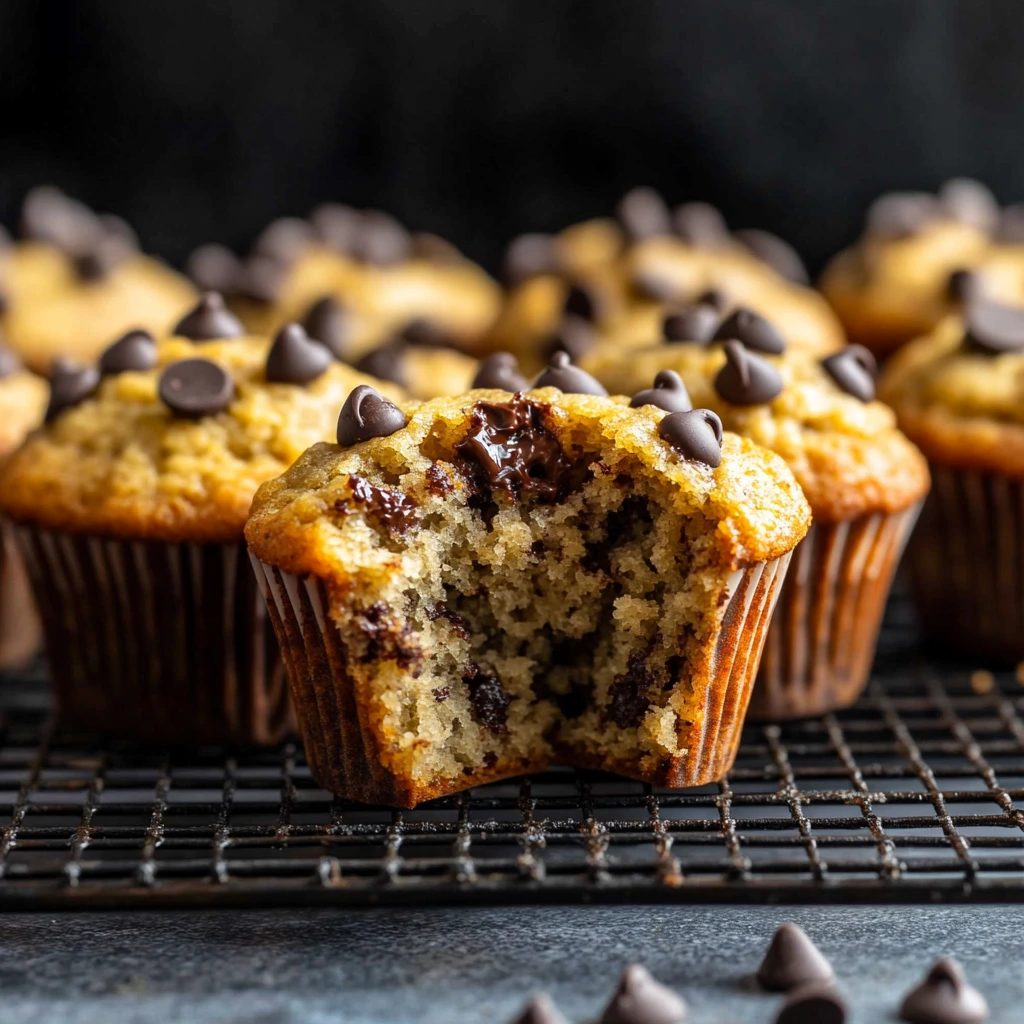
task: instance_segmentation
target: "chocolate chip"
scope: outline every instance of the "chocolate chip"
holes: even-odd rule
[[[503,273],[504,278],[509,285],[515,285],[533,277],[558,273],[558,261],[555,243],[551,235],[536,233],[519,235],[509,245],[504,256]]]
[[[712,249],[721,247],[729,241],[729,231],[722,214],[711,204],[700,202],[690,202],[676,207],[672,215],[675,232],[684,242],[694,247]]]
[[[55,360],[51,369],[49,402],[45,416],[45,422],[50,423],[66,410],[82,403],[96,392],[100,382],[99,370],[91,366],[82,366],[62,357]]]
[[[621,729],[638,728],[650,707],[651,691],[655,685],[655,678],[649,669],[645,654],[639,651],[634,651],[629,655],[626,671],[614,679],[609,689],[608,718]]]
[[[241,265],[235,292],[240,296],[261,303],[269,304],[276,301],[289,274],[288,266],[275,260],[255,253],[246,259]]]
[[[125,234],[115,231],[100,231],[84,251],[73,257],[73,264],[77,277],[84,282],[95,282],[105,279],[111,272],[128,259],[137,251],[135,246]]]
[[[392,402],[367,385],[359,385],[349,395],[340,413],[337,430],[337,439],[340,446],[347,447],[374,438],[388,437],[404,427],[408,421],[404,413]]]
[[[632,964],[627,966],[620,979],[617,989],[600,1018],[600,1024],[679,1024],[686,1018],[687,1006],[683,999],[670,989],[656,981],[642,965]]]
[[[873,401],[875,394],[875,379],[877,372],[877,362],[870,351],[859,345],[850,345],[836,353],[821,360],[821,364],[835,382],[843,391],[865,403]]]
[[[699,295],[696,300],[696,304],[709,305],[716,309],[719,313],[723,313],[730,304],[729,296],[721,289],[712,287],[707,289]]]
[[[905,996],[899,1011],[900,1018],[912,1024],[968,1024],[985,1020],[989,1013],[987,1002],[978,990],[968,983],[959,964],[951,958],[940,958],[932,967],[924,979]]]
[[[318,239],[326,246],[341,254],[350,254],[355,247],[361,224],[361,214],[351,207],[335,203],[327,203],[316,207],[310,215],[309,221]]]
[[[485,388],[501,390],[514,393],[529,389],[529,383],[520,371],[518,361],[513,354],[506,352],[497,352],[482,361],[470,388],[477,389]]]
[[[944,212],[938,198],[927,193],[890,193],[877,198],[869,208],[867,216],[867,232],[883,239],[898,240],[914,236],[930,224],[941,218]]]
[[[412,235],[412,253],[414,257],[421,259],[440,266],[449,265],[454,265],[464,262],[464,257],[457,247],[442,237],[431,233],[419,232]]]
[[[97,234],[98,227],[95,215],[83,204],[70,198],[58,189],[48,186],[41,186],[31,190],[25,198],[22,216],[22,232],[28,239],[57,247],[69,255],[76,255],[85,251]]]
[[[522,1011],[511,1024],[567,1024],[566,1018],[562,1015],[548,996],[542,993],[533,997]]]
[[[277,333],[267,355],[265,373],[267,382],[300,385],[307,384],[322,376],[333,362],[333,356],[327,346],[309,337],[303,327],[295,322],[283,326]]]
[[[158,351],[154,337],[147,330],[137,329],[128,332],[107,347],[101,355],[98,364],[101,375],[106,376],[135,371],[142,372],[154,368],[158,362]]]
[[[630,282],[632,290],[638,297],[659,302],[669,302],[679,298],[679,287],[675,281],[664,273],[659,273],[656,267],[646,267],[636,271],[633,275]]]
[[[957,221],[977,228],[987,234],[996,231],[1000,216],[1000,208],[992,192],[980,182],[969,178],[954,178],[944,183],[939,190],[939,200],[945,212]]]
[[[362,357],[355,364],[355,368],[361,372],[382,380],[386,380],[404,387],[409,384],[405,355],[407,347],[403,339],[397,338],[386,342]]]
[[[947,280],[946,293],[949,298],[957,302],[968,302],[982,297],[982,277],[978,271],[967,269],[957,269],[952,272]]]
[[[397,264],[408,258],[411,252],[411,239],[405,228],[392,216],[381,211],[367,210],[362,213],[358,231],[352,247],[352,254],[356,259],[374,266],[386,267]]]
[[[1006,244],[1021,244],[1024,240],[1024,204],[1014,204],[1003,209],[996,230],[996,241]]]
[[[349,360],[349,346],[351,338],[352,321],[347,311],[340,301],[330,294],[313,303],[303,321],[303,326],[309,336],[327,347],[338,360],[345,362]]]
[[[176,417],[194,419],[216,414],[226,409],[235,398],[235,384],[233,378],[222,366],[205,359],[193,358],[172,363],[163,370],[158,383],[158,395]]]
[[[186,261],[185,270],[188,277],[202,290],[218,292],[222,294],[233,294],[238,290],[242,273],[241,261],[227,247],[216,244],[207,244],[199,247],[192,252]]]
[[[830,964],[800,927],[792,923],[786,923],[777,929],[757,973],[757,979],[762,987],[771,991],[789,991],[805,984],[830,982],[834,975]]]
[[[746,348],[775,355],[782,354],[785,350],[785,342],[781,334],[769,320],[750,309],[745,307],[739,307],[720,324],[715,334],[715,340],[736,340],[741,342]]]
[[[273,221],[263,229],[253,245],[252,253],[265,257],[285,266],[290,266],[303,256],[315,243],[316,237],[314,229],[307,221],[292,217],[284,217]]]
[[[827,986],[815,985],[807,985],[793,991],[783,1004],[775,1020],[775,1024],[845,1024],[847,1017],[847,1009],[844,1001],[838,993]]]
[[[651,405],[664,410],[669,413],[692,411],[692,403],[685,385],[679,374],[667,368],[656,374],[652,388],[639,391],[632,398],[630,405],[635,408]]]
[[[553,353],[559,351],[567,353],[575,363],[584,357],[597,343],[597,333],[591,323],[577,316],[565,315],[561,320],[555,333],[548,343],[544,351],[549,358]]]
[[[631,190],[621,199],[616,209],[616,216],[628,240],[632,242],[637,242],[649,238],[671,234],[672,225],[669,210],[659,193],[652,188],[640,187]]]
[[[598,318],[602,311],[602,302],[594,290],[581,284],[574,284],[567,293],[563,306],[563,311],[565,315],[575,316],[592,323]]]
[[[697,409],[672,413],[661,419],[658,428],[659,436],[686,459],[703,463],[715,469],[721,464],[723,437],[722,421],[712,410]]]
[[[435,347],[458,347],[453,340],[451,334],[442,326],[432,319],[427,317],[415,317],[408,322],[402,330],[400,335],[403,340],[412,346]]]
[[[771,401],[780,394],[783,388],[783,381],[776,367],[766,360],[750,351],[738,340],[725,341],[724,348],[727,361],[715,377],[714,386],[720,397],[734,405],[744,406],[760,404]]]
[[[416,523],[418,505],[413,498],[399,491],[373,485],[364,478],[356,474],[351,474],[348,480],[352,498],[339,500],[335,504],[336,510],[343,514],[350,514],[354,509],[358,508],[378,521],[394,534],[403,535]]]
[[[498,676],[483,671],[479,665],[473,664],[462,680],[468,685],[472,719],[492,733],[501,733],[506,731],[508,708],[512,700],[503,687]]]
[[[206,292],[195,307],[178,322],[172,330],[173,335],[196,341],[202,341],[236,337],[244,334],[244,329],[241,323],[225,306],[222,296],[216,292]]]
[[[668,343],[689,342],[706,343],[713,339],[721,321],[720,312],[711,304],[699,303],[686,309],[665,315],[662,324],[662,332],[663,340]]]
[[[11,376],[22,369],[22,362],[18,355],[11,349],[0,342],[0,379]]]
[[[994,355],[1024,350],[1024,308],[1013,307],[982,299],[970,302],[965,309],[965,325],[964,344],[970,349],[987,354]]]
[[[741,244],[785,279],[797,284],[805,285],[809,284],[809,276],[801,258],[795,249],[779,236],[766,231],[755,229],[740,229],[734,236]]]
[[[573,365],[570,356],[565,351],[556,351],[551,357],[548,368],[542,372],[534,383],[534,388],[554,387],[566,393],[607,396],[608,392],[596,379],[581,369]]]

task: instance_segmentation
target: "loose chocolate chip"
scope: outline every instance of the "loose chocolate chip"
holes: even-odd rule
[[[534,383],[534,388],[554,387],[566,393],[607,396],[608,392],[596,379],[581,369],[573,365],[569,354],[563,351],[556,351],[551,357],[548,368],[542,372]]]
[[[797,251],[784,240],[773,233],[756,229],[741,229],[735,233],[735,238],[751,252],[784,278],[794,283],[805,285],[809,284],[809,276],[805,266]]]
[[[713,411],[704,409],[671,413],[662,419],[658,428],[659,436],[687,459],[703,463],[715,469],[721,464],[723,440],[724,436],[721,421]]]
[[[309,337],[303,327],[295,322],[283,326],[276,335],[267,356],[265,372],[267,382],[300,385],[306,384],[322,376],[333,362],[333,356],[327,346]]]
[[[741,342],[746,348],[775,355],[783,354],[785,347],[785,342],[781,334],[769,320],[746,307],[739,307],[719,325],[715,335],[715,340],[736,340]]]
[[[186,275],[203,291],[214,291],[223,294],[233,294],[239,289],[242,272],[241,262],[227,247],[216,244],[209,244],[198,247],[190,254],[185,265]]]
[[[514,394],[528,389],[529,383],[520,371],[518,361],[513,354],[506,352],[497,352],[482,361],[471,385],[473,389],[483,388],[503,390]]]
[[[95,367],[78,365],[64,358],[59,358],[53,362],[50,379],[50,396],[45,418],[46,423],[51,422],[67,409],[77,406],[93,395],[99,386],[100,378],[99,372]]]
[[[532,998],[520,1014],[514,1019],[513,1024],[567,1024],[566,1019],[556,1007],[550,998],[545,994],[540,994]]]
[[[401,338],[410,345],[428,347],[458,347],[447,330],[435,321],[427,317],[415,317],[409,321],[401,331]]]
[[[941,218],[944,212],[938,198],[927,193],[890,193],[877,198],[869,208],[867,216],[867,232],[883,239],[900,240],[917,234],[928,225]]]
[[[161,375],[158,384],[158,395],[176,417],[194,419],[216,414],[226,409],[235,397],[235,384],[233,378],[223,367],[206,359],[192,358],[169,364]]]
[[[222,296],[216,292],[206,292],[197,305],[176,324],[172,330],[173,335],[199,341],[236,337],[244,334],[244,329],[241,323],[225,306]]]
[[[346,447],[374,438],[388,437],[404,427],[408,421],[404,413],[392,402],[367,385],[359,385],[348,396],[340,414],[337,430],[337,438],[339,445]]]
[[[308,311],[303,321],[303,327],[309,336],[327,347],[339,361],[347,362],[349,358],[348,349],[351,337],[351,319],[342,303],[333,296],[327,295],[313,304]]]
[[[775,1024],[845,1024],[847,1017],[847,1009],[844,1001],[838,993],[827,986],[815,985],[807,985],[793,991],[783,1004],[775,1020]]]
[[[675,232],[684,242],[694,247],[711,249],[721,247],[729,241],[729,232],[725,221],[720,212],[711,204],[700,202],[690,202],[676,207],[672,215]]]
[[[718,310],[710,304],[699,303],[686,309],[665,315],[662,324],[662,333],[665,343],[688,342],[706,343],[714,338],[721,320]]]
[[[805,984],[830,982],[834,975],[830,964],[800,927],[792,923],[786,923],[777,929],[757,973],[757,979],[762,987],[771,991],[789,991]]]
[[[663,273],[659,273],[656,267],[645,267],[635,272],[630,283],[633,291],[638,297],[659,302],[669,302],[679,298],[679,287],[670,277]]]
[[[407,231],[395,218],[381,211],[367,210],[362,213],[358,232],[351,253],[356,259],[375,266],[385,267],[400,263],[409,257],[411,250],[411,240]]]
[[[821,363],[824,368],[843,391],[865,403],[873,401],[875,396],[875,379],[877,372],[877,362],[870,351],[859,345],[850,345],[836,353],[823,359]]]
[[[408,370],[405,355],[408,346],[400,337],[388,341],[366,354],[355,363],[355,368],[361,372],[382,380],[386,380],[404,387],[408,386]]]
[[[326,246],[341,254],[350,254],[355,247],[361,224],[361,214],[353,208],[342,204],[328,203],[319,206],[312,211],[309,221],[319,240]]]
[[[1024,204],[1016,204],[1004,208],[1000,216],[996,232],[996,241],[1007,244],[1019,244],[1024,242]]]
[[[946,293],[951,300],[962,303],[972,301],[982,297],[982,278],[978,271],[966,269],[960,269],[952,271],[947,280]]]
[[[571,316],[575,316],[592,323],[598,318],[602,311],[602,302],[593,290],[581,284],[576,284],[571,287],[566,296],[563,306],[563,314]]]
[[[114,342],[101,354],[98,365],[102,376],[115,375],[132,371],[146,371],[156,367],[158,360],[157,346],[152,334],[145,330],[137,329],[128,332]]]
[[[620,978],[617,989],[600,1018],[600,1024],[679,1024],[686,1018],[687,1006],[683,999],[673,991],[657,982],[641,964],[628,965]]]
[[[274,261],[285,266],[290,266],[305,254],[315,242],[316,236],[314,229],[307,221],[292,217],[283,217],[273,221],[263,229],[253,245],[253,253]]]
[[[660,194],[652,188],[640,187],[631,190],[621,199],[616,209],[616,216],[628,240],[634,242],[671,233],[672,225],[670,212]]]
[[[964,338],[965,346],[975,351],[993,355],[1024,350],[1024,308],[1013,307],[982,299],[970,302],[965,310],[966,328]]]
[[[941,958],[934,964],[925,978],[906,995],[900,1007],[899,1018],[912,1024],[968,1024],[985,1020],[989,1012],[986,1001],[979,991],[968,983],[959,964],[951,958]]]
[[[578,361],[597,344],[597,333],[591,323],[577,316],[565,315],[561,320],[555,333],[547,344],[545,353],[548,357],[557,351],[566,352],[574,362]]]
[[[967,178],[954,178],[944,183],[939,190],[939,200],[945,212],[959,222],[973,226],[987,233],[996,231],[1000,216],[1000,208],[992,192],[983,184],[975,180]]]
[[[630,405],[635,408],[651,405],[664,410],[669,413],[692,411],[692,403],[683,380],[676,371],[665,369],[656,374],[652,388],[639,391],[632,398]]]
[[[454,265],[464,262],[464,257],[457,247],[442,237],[431,233],[419,232],[412,235],[412,253],[414,257],[439,265]]]
[[[533,277],[558,273],[558,262],[555,243],[550,235],[535,233],[519,235],[508,246],[504,258],[503,277],[509,285],[515,285]]]
[[[722,290],[718,288],[712,287],[707,289],[699,295],[696,300],[697,304],[709,305],[716,309],[719,313],[723,313],[728,307],[730,303],[728,295]]]
[[[0,342],[0,379],[8,377],[19,371],[22,367],[22,361],[15,352],[5,345]]]
[[[771,401],[780,394],[783,388],[783,381],[776,367],[766,360],[750,351],[738,340],[725,341],[724,348],[727,361],[715,377],[714,386],[720,397],[731,404],[743,406],[761,404]]]

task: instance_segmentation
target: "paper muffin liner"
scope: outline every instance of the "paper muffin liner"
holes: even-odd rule
[[[36,612],[23,562],[16,546],[12,529],[5,523],[0,522],[0,669],[18,667],[26,663],[39,648],[41,636],[39,620]]]
[[[276,639],[267,622],[265,604],[246,563],[244,544],[177,544],[98,538],[17,525],[15,529],[42,619],[55,695],[61,718],[73,727],[118,739],[165,744],[271,744],[294,732],[294,718]]]
[[[750,717],[755,720],[775,720],[816,715],[850,706],[859,697],[867,681],[873,661],[878,634],[895,571],[920,510],[920,503],[898,513],[874,513],[833,524],[815,524],[793,552],[793,560],[768,634],[750,707]]]
[[[382,766],[377,740],[357,701],[340,634],[328,616],[329,598],[322,579],[292,576],[251,556],[282,649],[311,772],[317,784],[338,796],[357,801],[409,806],[408,785]],[[695,693],[704,697],[703,713],[696,722],[680,725],[683,755],[663,760],[654,768],[645,765],[639,750],[636,760],[607,761],[574,748],[563,752],[572,765],[610,770],[659,785],[679,787],[700,785],[717,780],[730,769],[736,757],[744,718],[771,617],[791,557],[791,553],[732,574],[729,605],[704,671],[690,681]],[[498,766],[497,771],[475,773],[463,781],[449,781],[433,793],[436,797],[519,771]]]
[[[927,643],[948,653],[982,658],[990,664],[1012,664],[1024,660],[1024,480],[946,468],[931,464],[933,485],[907,554],[915,605]]]

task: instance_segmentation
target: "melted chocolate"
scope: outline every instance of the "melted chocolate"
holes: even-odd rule
[[[650,703],[649,695],[655,684],[654,678],[647,666],[645,656],[639,652],[632,652],[629,657],[626,672],[614,680],[610,689],[610,702],[607,715],[621,728],[635,728],[641,723]]]
[[[363,658],[364,662],[384,660],[394,660],[402,670],[412,669],[413,678],[419,677],[423,653],[413,639],[413,628],[407,623],[400,625],[385,602],[378,602],[357,616],[359,628],[367,638],[367,650]]]
[[[463,617],[443,603],[439,602],[427,610],[427,618],[431,621],[442,619],[449,623],[453,631],[462,638],[468,641],[471,637],[468,624]]]
[[[338,500],[335,506],[337,511],[343,514],[350,514],[353,510],[353,504],[363,506],[365,511],[376,518],[391,532],[402,535],[415,523],[417,504],[409,497],[399,492],[373,485],[360,476],[354,474],[349,477],[349,485],[352,491],[351,499]]]
[[[428,467],[425,473],[426,487],[429,493],[438,497],[445,497],[454,490],[454,485],[448,473],[439,463],[435,462]]]
[[[474,663],[463,677],[469,689],[469,695],[472,718],[493,733],[505,732],[506,728],[508,706],[511,700],[497,676],[483,671],[480,666]]]

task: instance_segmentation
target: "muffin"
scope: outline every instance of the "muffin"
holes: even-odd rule
[[[810,502],[814,520],[807,538],[797,548],[767,639],[750,712],[757,719],[780,719],[818,714],[850,705],[862,691],[870,670],[877,634],[893,574],[929,483],[922,455],[897,429],[893,412],[874,398],[873,360],[866,350],[850,347],[823,359],[784,344],[769,324],[752,314],[722,324],[711,343],[678,342],[627,352],[598,354],[583,363],[610,391],[636,395],[634,401],[656,401],[668,393],[716,411],[725,427],[778,453],[787,462]]]
[[[39,646],[40,630],[23,564],[14,544],[13,534],[5,522],[0,519],[0,669],[16,667],[26,662]],[[4,413],[0,426],[0,464],[20,445],[29,432],[41,423],[46,405],[47,387],[43,380],[24,369],[16,355],[0,341],[0,406]]]
[[[0,290],[4,294],[2,324],[8,343],[34,371],[46,374],[57,357],[68,357],[83,363],[93,362],[112,337],[130,329],[144,329],[164,334],[197,298],[189,282],[156,259],[141,254],[134,233],[121,219],[108,215],[97,215],[53,188],[39,188],[28,194],[22,220],[24,238],[0,258]]]
[[[933,645],[952,653],[983,658],[989,663],[1024,661],[1024,560],[1021,555],[1024,519],[1024,309],[977,299],[969,303],[963,317],[949,317],[930,334],[907,345],[888,363],[880,385],[881,397],[894,407],[901,427],[928,457],[934,484],[907,556],[916,600],[925,635]]]
[[[627,408],[560,355],[529,391],[479,390],[410,407],[408,416],[368,389],[352,393],[339,419],[338,444],[315,444],[287,473],[258,490],[246,535],[284,653],[311,770],[318,784],[345,798],[404,806],[553,763],[607,769],[663,786],[697,785],[722,777],[733,761],[768,619],[792,549],[808,529],[809,508],[782,459],[721,429],[712,413]]]
[[[333,435],[338,408],[353,387],[373,380],[338,363],[295,324],[282,329],[273,340],[243,336],[241,324],[210,295],[159,343],[144,332],[132,331],[104,351],[97,370],[61,363],[53,378],[45,428],[30,437],[0,470],[0,509],[13,524],[40,609],[61,716],[75,726],[117,738],[158,743],[270,743],[290,732],[293,722],[278,651],[244,553],[242,530],[257,485],[279,474],[313,442]]]

